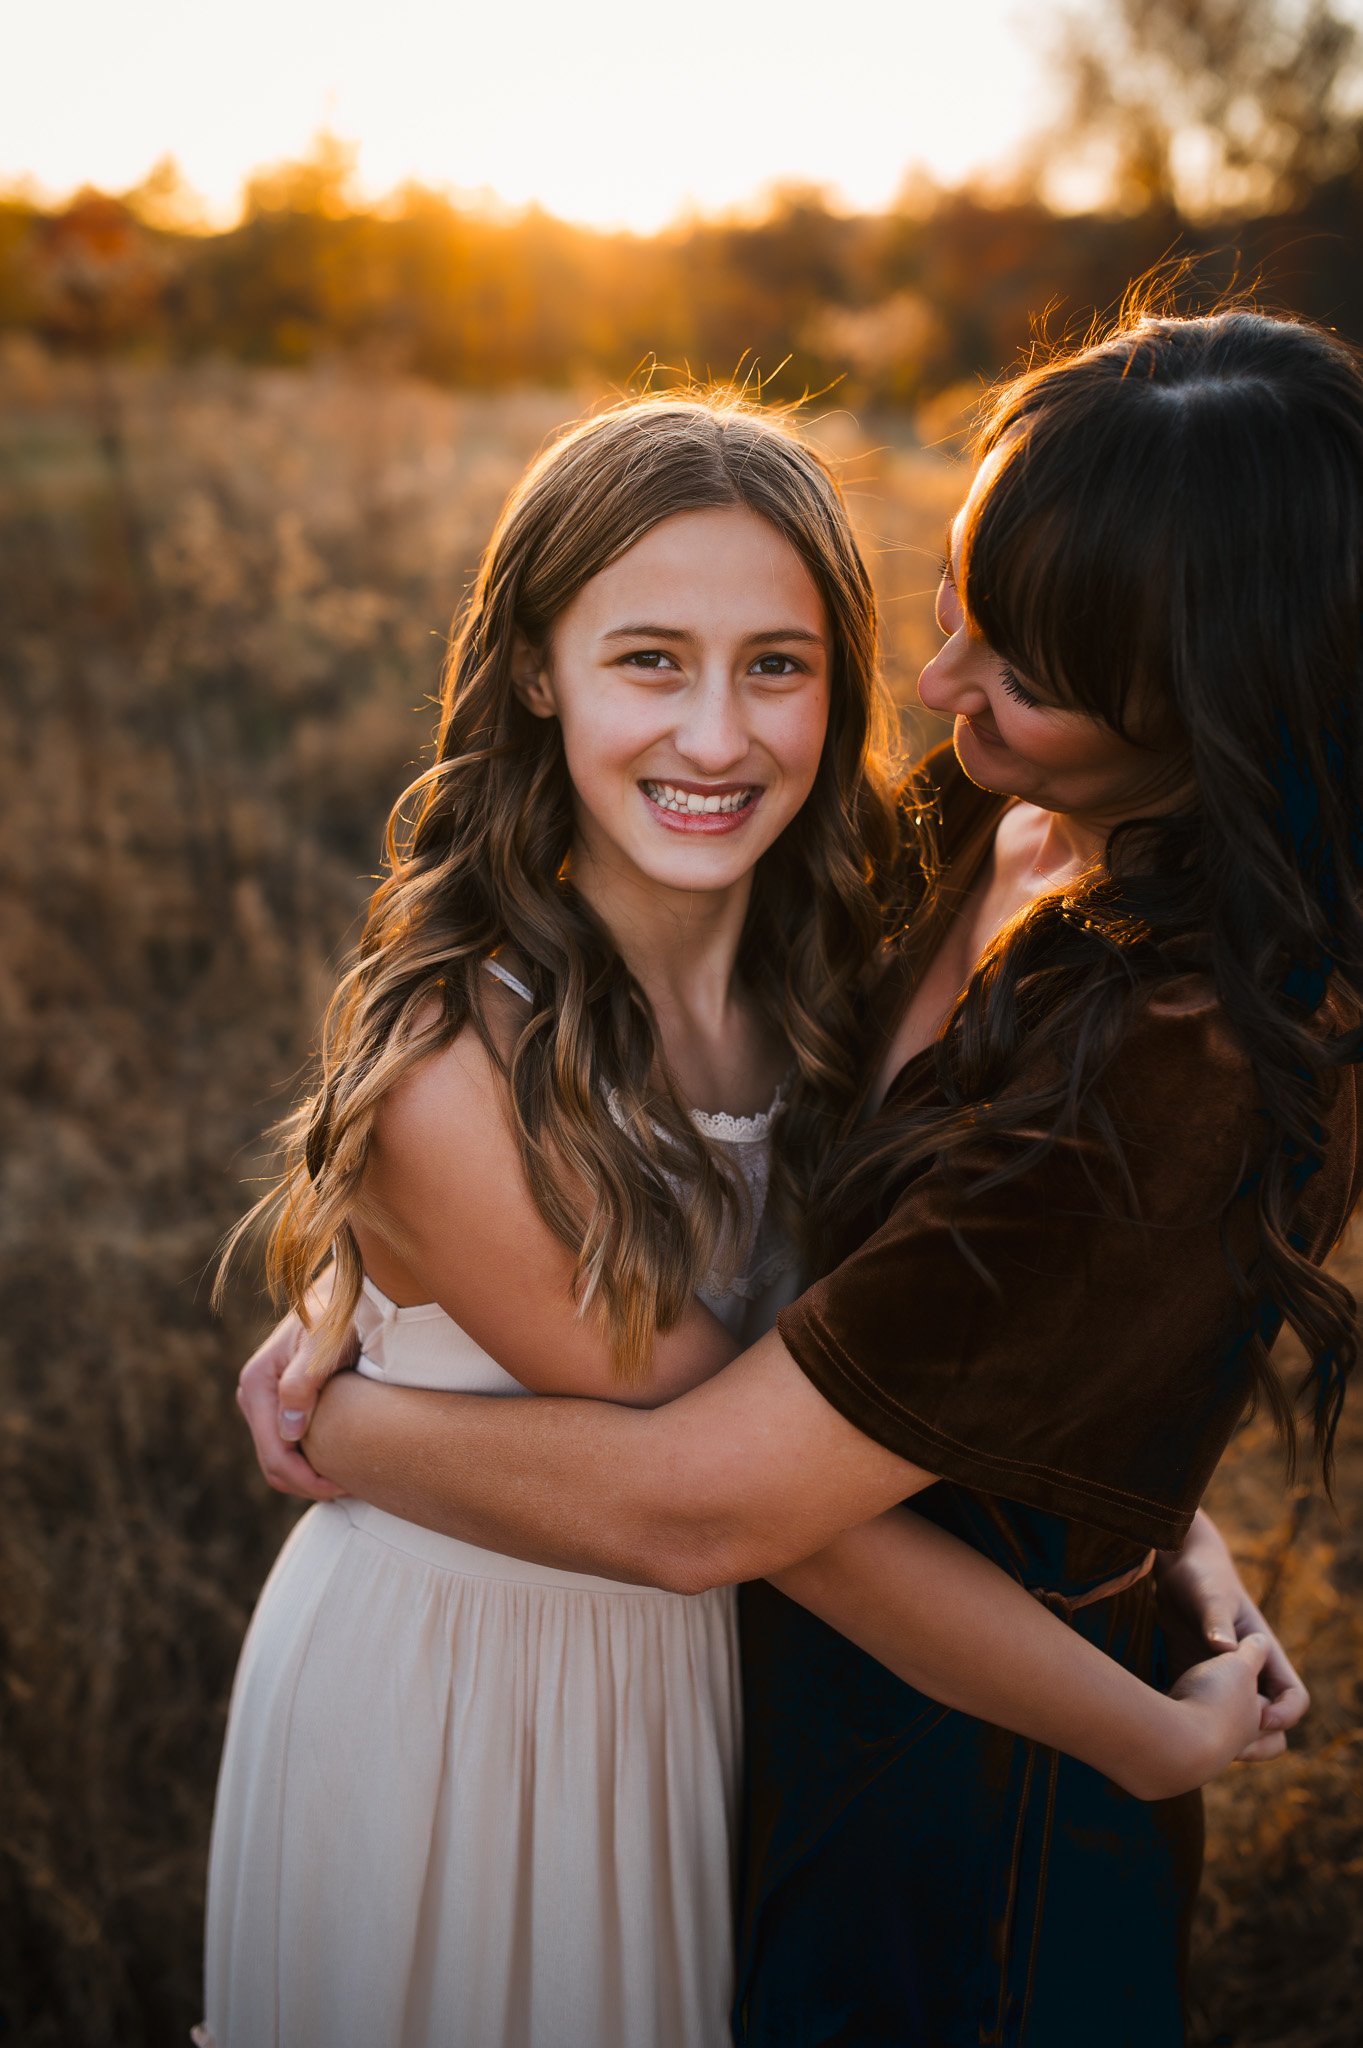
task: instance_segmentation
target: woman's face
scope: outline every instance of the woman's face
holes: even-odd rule
[[[936,602],[937,619],[946,643],[921,673],[918,692],[928,710],[954,718],[953,744],[963,770],[978,786],[1024,799],[1044,809],[1106,824],[1168,808],[1186,791],[1186,763],[1183,754],[1135,744],[1085,712],[1046,701],[991,649],[965,616],[958,589],[961,541],[981,491],[987,488],[1001,450],[981,465],[964,506],[953,522]]]
[[[774,527],[744,506],[679,513],[663,521],[584,586],[554,622],[546,652],[521,679],[521,697],[534,712],[558,719],[575,798],[576,861],[667,891],[724,891],[743,881],[806,800],[815,779],[827,730],[832,649],[824,603],[803,559]]]

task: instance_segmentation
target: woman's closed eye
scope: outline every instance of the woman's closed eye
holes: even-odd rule
[[[1001,663],[998,672],[1001,685],[1007,694],[1023,705],[1034,708],[1039,706],[1040,700],[1025,687],[1011,666]]]

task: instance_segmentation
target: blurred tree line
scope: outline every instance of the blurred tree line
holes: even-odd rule
[[[62,347],[183,359],[215,350],[249,362],[300,363],[338,352],[470,390],[625,379],[646,359],[728,376],[745,360],[817,389],[839,377],[849,400],[914,404],[1011,361],[1039,311],[1066,328],[1115,303],[1130,279],[1174,253],[1187,260],[1205,292],[1232,282],[1259,284],[1266,297],[1363,338],[1363,50],[1357,21],[1330,0],[1110,0],[1053,26],[1051,59],[1065,111],[1005,183],[943,191],[919,178],[884,215],[845,216],[815,187],[776,190],[761,217],[692,220],[650,237],[573,226],[536,209],[501,218],[412,185],[376,207],[354,200],[351,151],[323,134],[307,159],[258,174],[248,183],[241,222],[222,233],[193,232],[173,165],[163,163],[138,190],[118,196],[87,190],[56,212],[17,197],[0,204],[0,328],[25,328]],[[1091,194],[1083,210],[1055,203],[1065,186]]]

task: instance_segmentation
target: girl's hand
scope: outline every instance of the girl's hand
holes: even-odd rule
[[[1269,1648],[1268,1637],[1257,1631],[1242,1637],[1233,1650],[1191,1666],[1174,1684],[1169,1698],[1181,1703],[1181,1711],[1188,1716],[1184,1762],[1175,1767],[1174,1783],[1153,1796],[1168,1796],[1214,1778],[1233,1760],[1262,1760],[1283,1753],[1287,1738],[1281,1730],[1264,1731],[1263,1716],[1269,1706],[1258,1690]]]
[[[1199,1510],[1183,1548],[1176,1552],[1161,1552],[1157,1568],[1161,1605],[1188,1643],[1191,1658],[1204,1657],[1207,1647],[1214,1652],[1229,1651],[1253,1633],[1264,1636],[1266,1647],[1260,1682],[1261,1714],[1259,1734],[1238,1753],[1239,1761],[1262,1761],[1282,1753],[1285,1733],[1300,1721],[1309,1707],[1309,1695],[1277,1637],[1247,1593],[1219,1530],[1209,1516]],[[1209,1668],[1193,1663],[1193,1670]]]
[[[306,1377],[311,1336],[294,1312],[282,1320],[241,1369],[236,1398],[248,1425],[261,1471],[274,1490],[315,1501],[345,1498],[344,1489],[315,1472],[296,1442],[305,1433],[319,1392],[319,1383]]]

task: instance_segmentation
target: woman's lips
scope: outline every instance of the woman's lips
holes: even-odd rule
[[[1004,749],[1006,744],[997,732],[981,725],[966,715],[961,714],[962,721],[968,728],[973,738],[983,746],[993,749]]]

